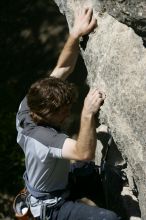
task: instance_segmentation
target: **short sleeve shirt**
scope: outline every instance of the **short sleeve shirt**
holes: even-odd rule
[[[17,114],[16,121],[16,125],[18,133],[17,140],[18,144],[20,145],[24,152],[25,156],[25,163],[28,179],[30,186],[42,191],[50,192],[52,191],[64,189],[66,188],[68,181],[69,166],[70,166],[69,160],[63,159],[62,156],[62,148],[65,140],[68,136],[54,128],[47,126],[37,126],[32,120],[29,114],[29,109],[27,104],[27,100],[26,96],[21,103]]]

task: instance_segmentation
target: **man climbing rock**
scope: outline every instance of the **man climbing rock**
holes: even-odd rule
[[[60,55],[56,66],[51,75],[37,81],[31,86],[26,96],[20,105],[17,115],[17,126],[18,134],[17,141],[23,150],[25,155],[25,161],[26,171],[24,175],[25,183],[29,195],[28,199],[32,215],[37,219],[66,220],[74,220],[80,219],[84,220],[88,219],[97,220],[117,220],[118,218],[114,212],[96,206],[92,206],[82,203],[75,199],[72,199],[70,191],[68,187],[68,179],[70,168],[70,160],[84,161],[88,161],[93,159],[95,155],[96,143],[96,136],[95,115],[99,110],[105,98],[105,94],[101,91],[97,89],[91,89],[85,98],[81,116],[80,128],[77,140],[72,139],[61,131],[61,126],[65,120],[69,115],[71,107],[76,97],[76,91],[73,84],[67,82],[66,79],[74,69],[78,55],[79,49],[79,38],[90,33],[96,26],[96,20],[93,16],[93,11],[89,7],[76,12],[73,28],[70,31],[68,39]]]

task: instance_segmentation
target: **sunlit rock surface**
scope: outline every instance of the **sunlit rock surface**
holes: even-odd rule
[[[73,22],[74,11],[85,6],[93,6],[94,10],[94,15],[98,21],[98,28],[85,39],[84,40],[81,45],[81,52],[88,72],[87,81],[90,87],[97,87],[105,91],[107,97],[105,103],[100,112],[100,122],[109,126],[115,141],[122,156],[127,163],[134,179],[139,193],[138,197],[143,220],[146,220],[146,211],[145,207],[146,201],[146,50],[143,43],[146,26],[145,13],[146,5],[145,1],[117,1],[110,1],[74,0],[66,1],[56,0],[57,5],[59,6],[60,10],[66,17],[70,28]],[[138,36],[135,31],[139,34]]]
[[[139,34],[143,39],[146,46],[146,43],[146,4],[145,0],[115,0],[117,1],[109,0],[103,0],[102,3],[103,10],[107,10],[108,13],[114,17],[119,21],[124,23],[129,26],[133,28],[137,34]]]

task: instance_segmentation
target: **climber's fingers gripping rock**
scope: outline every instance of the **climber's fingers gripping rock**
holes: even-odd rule
[[[104,101],[106,96],[104,92],[100,91],[101,90],[94,88],[96,89],[90,89],[90,90],[86,97],[84,101],[84,111],[88,114],[96,114],[99,110]]]

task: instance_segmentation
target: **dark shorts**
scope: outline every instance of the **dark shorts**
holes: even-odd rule
[[[90,163],[80,163],[80,162],[75,164],[71,167],[71,171],[69,177],[69,183],[70,193],[71,191],[70,197],[66,200],[59,202],[55,207],[50,209],[48,207],[47,211],[46,216],[48,220],[117,220],[119,219],[117,215],[113,212],[104,208],[104,205],[103,192],[99,176],[98,170],[96,170],[96,168],[94,164]],[[97,206],[93,206],[87,205],[78,201],[78,199],[82,198],[86,197],[93,201],[97,204]],[[40,220],[40,217],[36,219]]]
[[[115,213],[105,209],[91,206],[75,201],[76,202],[70,201],[66,201],[59,209],[57,208],[53,210],[50,220],[118,220],[118,218],[116,214]],[[49,213],[48,214],[49,216]]]

